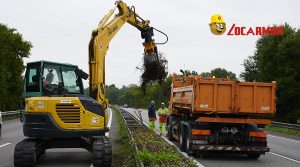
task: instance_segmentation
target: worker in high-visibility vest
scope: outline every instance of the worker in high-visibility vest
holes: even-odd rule
[[[159,116],[159,122],[160,134],[162,134],[163,130],[163,128],[166,128],[167,118],[167,117],[169,113],[169,109],[165,107],[165,104],[163,103],[161,103],[161,106],[157,112]]]
[[[152,131],[154,131],[155,127],[156,116],[155,107],[155,103],[156,102],[152,101],[151,100],[150,105],[148,109],[149,126],[149,129]]]

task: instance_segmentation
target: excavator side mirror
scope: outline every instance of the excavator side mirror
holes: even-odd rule
[[[89,75],[80,69],[77,68],[76,67],[75,72],[78,77],[83,79],[86,80],[88,79]]]

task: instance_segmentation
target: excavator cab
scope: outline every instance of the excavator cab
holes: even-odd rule
[[[24,92],[23,97],[52,96],[57,96],[69,94],[73,95],[84,94],[82,79],[88,79],[88,74],[87,74],[74,65],[57,63],[45,61],[39,61],[37,62],[28,63],[27,66],[25,76]]]
[[[102,135],[108,130],[107,125],[107,119],[102,105],[94,99],[84,95],[82,79],[87,79],[89,75],[84,72],[74,65],[50,62],[46,61],[40,61],[36,62],[28,63],[25,75],[23,101],[23,109],[21,109],[21,121],[23,121],[23,129],[24,135],[28,137],[51,138],[73,138],[88,137]]]
[[[27,64],[24,81],[24,86],[20,106],[21,115],[20,116],[21,121],[23,121],[25,106],[25,98],[31,97],[52,96],[76,96],[84,94],[84,90],[83,86],[82,79],[88,79],[88,74],[87,74],[74,65],[45,61],[38,61],[36,62],[31,62]]]

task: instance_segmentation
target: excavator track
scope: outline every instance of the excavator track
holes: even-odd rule
[[[32,139],[28,138],[30,139],[25,139],[17,144],[15,147],[14,156],[14,163],[15,167],[35,167],[36,165],[37,160],[39,159],[44,152],[45,151],[38,151],[37,147],[38,141],[36,141]]]
[[[104,136],[100,137],[98,137],[93,140],[93,156],[92,160],[93,164],[94,167],[110,167],[112,162],[112,148],[111,143],[108,137]]]

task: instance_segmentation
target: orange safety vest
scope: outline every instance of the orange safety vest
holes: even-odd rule
[[[159,122],[163,123],[167,123],[167,115],[159,115]]]
[[[163,123],[167,123],[167,116],[169,113],[169,112],[168,108],[163,108],[165,109],[160,108],[157,113],[158,113],[159,117],[159,122]]]

